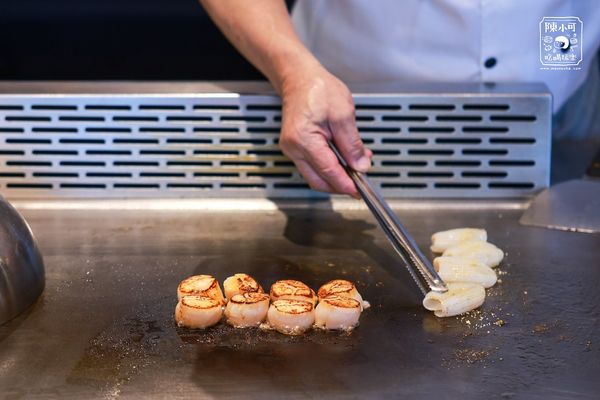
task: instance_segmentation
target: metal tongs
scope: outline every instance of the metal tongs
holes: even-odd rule
[[[330,142],[329,144],[348,174],[355,184],[359,193],[376,219],[394,248],[404,261],[408,270],[422,292],[426,294],[429,290],[442,293],[448,290],[447,286],[435,270],[429,261],[420,250],[414,240],[404,227],[376,188],[371,185],[366,175],[353,169],[347,164],[334,144]]]

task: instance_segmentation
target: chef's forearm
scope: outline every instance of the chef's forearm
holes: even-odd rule
[[[284,0],[199,0],[220,29],[239,51],[269,79],[279,94],[282,94],[284,83],[305,68],[319,67],[319,63],[298,38],[293,28]]]

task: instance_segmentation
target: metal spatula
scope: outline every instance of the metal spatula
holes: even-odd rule
[[[561,230],[589,233],[595,233],[600,232],[600,152],[598,152],[583,178],[560,183],[545,190],[536,196],[520,219],[521,224]]]
[[[369,181],[365,174],[354,170],[347,164],[334,144],[330,142],[330,145],[342,165],[355,184],[359,193],[376,219],[394,248],[404,261],[410,273],[420,290],[425,294],[429,291],[444,292],[448,290],[446,285],[437,273],[431,264],[418,247],[414,240],[400,222],[394,213],[378,191]]]

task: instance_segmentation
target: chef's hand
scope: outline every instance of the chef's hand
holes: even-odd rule
[[[279,144],[282,150],[295,164],[299,171],[313,189],[326,192],[348,194],[358,198],[357,188],[338,161],[336,156],[328,145],[328,141],[332,141],[339,150],[344,159],[353,169],[364,172],[370,168],[372,152],[364,147],[355,123],[355,113],[353,101],[350,91],[342,82],[319,65],[314,65],[304,69],[298,69],[297,73],[292,74],[282,81],[281,90],[283,105],[283,117],[281,135]]]

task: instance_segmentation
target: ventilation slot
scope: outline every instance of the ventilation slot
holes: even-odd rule
[[[126,133],[131,132],[131,128],[111,127],[87,127],[85,132],[96,133]]]
[[[74,150],[34,150],[33,149],[32,154],[37,155],[78,155],[78,151]]]
[[[25,144],[51,144],[51,139],[26,139],[14,138],[16,139],[11,138],[7,138],[6,140],[5,138],[6,143]]]
[[[214,186],[212,184],[204,183],[202,184],[198,183],[194,184],[186,183],[167,183],[167,187],[169,188],[190,189],[210,189]]]
[[[445,110],[453,110],[455,109],[455,105],[451,104],[412,104],[408,106],[410,110],[430,110],[434,111]]]
[[[482,142],[482,139],[478,138],[436,138],[435,142],[439,144],[477,144]]]
[[[252,188],[258,188],[262,189],[266,188],[266,184],[254,183],[256,184],[250,183],[222,183],[221,186],[223,188],[247,188],[245,189]]]
[[[51,184],[37,183],[7,183],[6,186],[7,188],[22,189],[52,189],[53,185]]]
[[[384,144],[388,143],[393,144],[426,144],[428,141],[428,139],[422,138],[416,139],[418,138],[385,138],[380,141]]]
[[[446,183],[436,182],[434,186],[437,188],[450,189],[476,189],[480,188],[481,185],[478,183]]]
[[[71,111],[76,110],[79,108],[75,105],[32,105],[30,109],[37,110],[62,111],[60,110]],[[1,110],[1,105],[0,108]]]
[[[363,127],[359,126],[357,130],[361,133],[396,133],[401,132],[401,129],[397,127]]]
[[[212,121],[211,117],[189,116],[169,116],[165,118],[167,121],[186,122],[205,122]]]
[[[167,161],[167,165],[170,166],[211,166],[212,164],[211,162],[203,161]]]
[[[504,155],[508,154],[508,151],[504,149],[497,149],[499,150],[493,149],[463,149],[462,152],[465,155]]]
[[[464,122],[468,122],[481,121],[483,117],[479,116],[463,116],[465,115],[457,116],[448,115],[450,116],[443,115],[445,116],[437,116],[436,119],[438,121],[449,121]]]
[[[441,149],[437,150],[431,149],[425,150],[424,148],[423,150],[419,149],[411,149],[407,152],[412,155],[450,155],[454,154],[454,150],[448,149]]]
[[[227,110],[239,110],[239,106],[235,105],[194,105],[193,108],[195,110],[206,110],[210,111]]]
[[[135,183],[137,184],[131,183],[114,183],[113,186],[115,188],[137,189],[157,189],[161,186],[158,184],[145,184]]]
[[[177,178],[181,177],[185,177],[187,175],[184,173],[178,173],[170,172],[172,173],[166,172],[141,172],[139,177],[163,177],[161,178],[173,177]]]
[[[511,166],[515,167],[524,166],[533,166],[535,165],[535,161],[531,160],[490,160],[489,163],[490,166]]]
[[[489,188],[494,189],[531,189],[535,187],[535,183],[525,182],[490,182],[488,185]]]
[[[127,105],[86,105],[85,108],[87,110],[92,110],[111,111],[124,111],[131,110],[131,107]]]
[[[105,189],[107,185],[98,183],[99,184],[94,184],[86,183],[88,184],[76,183],[62,183],[61,182],[60,187],[66,189]]]
[[[414,167],[424,167],[428,165],[428,161],[403,161],[405,160],[399,161],[389,161],[385,160],[381,162],[382,166],[398,166],[405,167],[409,166]]]
[[[490,143],[507,144],[533,144],[537,141],[533,138],[490,138]]]
[[[507,127],[474,126],[466,126],[462,128],[462,131],[466,133],[505,133],[509,131],[509,128]]]
[[[149,166],[153,166],[157,167],[159,166],[159,162],[153,161],[114,161],[113,164],[115,166],[129,166],[136,167]]]
[[[111,119],[114,121],[129,122],[143,122],[158,121],[159,119],[158,117],[146,116],[115,116]]]
[[[378,104],[357,104],[354,108],[358,111],[393,111],[400,110],[401,106],[400,105]]]
[[[3,104],[1,105],[0,106],[0,111],[8,110],[13,111],[23,110],[23,106],[17,105],[7,105]]]
[[[90,166],[88,167],[97,166],[105,166],[105,162],[103,161],[61,161],[60,164],[62,166]]]
[[[443,177],[448,178],[453,176],[454,174],[451,172],[409,172],[408,175],[410,177]]]
[[[185,110],[185,106],[177,105],[140,105],[138,110],[143,110],[162,111],[184,110]]]
[[[128,178],[132,176],[132,174],[130,173],[108,172],[87,172],[86,175],[87,177],[98,178]]]
[[[5,162],[7,166],[52,166],[52,162],[46,161],[37,161],[23,160],[17,161],[13,160],[9,160]]]
[[[212,143],[212,139],[206,139],[186,138],[170,138],[165,142],[169,143],[180,144],[208,144]]]
[[[105,117],[97,117],[77,116],[60,116],[59,119],[61,121],[83,122],[101,122],[105,121]]]
[[[5,119],[6,121],[27,122],[47,122],[51,121],[51,117],[33,116],[6,116]]]
[[[23,133],[25,129],[21,128],[10,128],[0,127],[0,133]]]
[[[226,122],[264,122],[266,121],[266,117],[254,116],[222,116],[219,120]]]
[[[436,167],[437,166],[444,166],[465,167],[477,167],[481,165],[481,161],[473,160],[459,160],[461,161],[455,160],[440,160],[435,162]]]
[[[463,110],[467,110],[488,111],[502,111],[509,110],[510,106],[507,104],[464,104],[463,106]]]
[[[483,178],[503,178],[507,176],[507,172],[502,171],[498,172],[492,171],[468,171],[462,173],[462,177]]]
[[[384,121],[392,121],[413,122],[424,122],[428,120],[428,117],[423,115],[424,116],[413,116],[409,115],[399,116],[392,116],[386,115],[382,117],[383,122]]]
[[[291,178],[293,174],[291,173],[286,173],[266,172],[250,172],[246,174],[249,177],[254,177],[275,178]]]
[[[450,133],[454,132],[455,129],[452,127],[434,127],[430,126],[428,127],[409,127],[409,132],[420,133]]]
[[[79,174],[78,173],[56,172],[34,172],[33,175],[34,177],[55,178],[78,178]]]
[[[281,106],[279,105],[249,105],[245,108],[250,111],[268,111],[281,112]]]
[[[185,132],[185,128],[160,127],[140,127],[138,132],[153,133],[177,133],[181,132],[181,133]]]
[[[427,188],[427,183],[393,183],[383,182],[381,185],[382,188],[397,189],[423,189]]]
[[[536,119],[536,117],[532,115],[494,115],[490,116],[490,121],[501,121],[522,122],[534,122]]]
[[[33,127],[31,132],[46,133],[77,133],[78,129],[77,128],[57,127]]]

